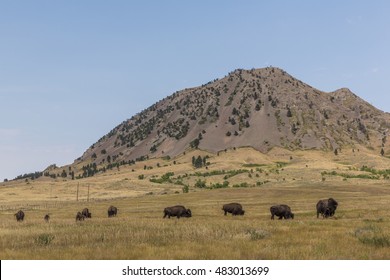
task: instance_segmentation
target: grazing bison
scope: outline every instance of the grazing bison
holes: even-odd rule
[[[334,215],[334,211],[329,207],[326,207],[326,208],[323,214],[323,217],[327,218],[332,216]]]
[[[50,218],[49,214],[47,214],[44,216],[44,220],[47,222],[49,222]]]
[[[85,215],[85,218],[91,218],[91,211],[90,213],[88,208],[84,208],[81,213],[84,217]]]
[[[283,205],[277,205],[270,207],[271,217],[272,221],[274,218],[274,216],[278,216],[280,220],[281,219],[294,219],[294,215],[291,211],[291,208],[287,205],[281,204]]]
[[[85,217],[81,212],[77,212],[76,219],[76,221],[82,221],[86,218]]]
[[[117,211],[118,211],[117,207],[113,206],[110,206],[108,209],[108,217],[112,217],[117,215]]]
[[[224,215],[227,215],[227,213],[231,213],[233,216],[238,215],[244,215],[245,211],[242,209],[242,205],[238,203],[231,203],[223,205],[222,210],[224,211]]]
[[[320,213],[323,217],[323,218],[327,218],[332,216],[334,215],[338,205],[337,201],[332,198],[328,198],[330,199],[319,200],[316,206],[317,212],[317,219],[319,216]]]
[[[22,210],[19,210],[18,212],[14,214],[16,218],[17,221],[20,222],[18,221],[23,221],[24,219],[25,214],[24,213]]]
[[[184,206],[178,205],[177,206],[167,207],[164,210],[164,214],[163,218],[165,218],[167,215],[169,219],[171,216],[175,216],[179,219],[181,217],[192,217],[192,214],[190,209],[186,209]]]

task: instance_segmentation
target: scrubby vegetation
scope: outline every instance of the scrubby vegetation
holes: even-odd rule
[[[0,209],[0,227],[3,231],[0,246],[0,258],[5,259],[172,259],[221,259],[220,251],[228,252],[230,259],[389,259],[390,191],[388,187],[388,159],[374,152],[343,150],[336,157],[332,152],[312,151],[308,152],[279,149],[263,154],[249,148],[232,148],[214,155],[200,150],[191,150],[179,157],[170,157],[151,159],[97,172],[93,176],[71,180],[70,173],[86,164],[70,168],[54,168],[49,171],[60,176],[6,182],[1,184],[0,199],[4,202]],[[315,205],[318,200],[333,196],[340,204],[334,217],[328,219],[316,218]],[[270,221],[269,207],[277,203],[287,203],[295,214],[294,220]],[[193,217],[188,219],[162,219],[162,211],[165,207],[178,204],[184,205],[192,210]],[[246,211],[244,216],[234,217],[224,216],[221,207],[227,202],[240,202]],[[93,214],[91,219],[76,223],[74,214],[87,206]],[[107,208],[110,204],[119,208],[118,217],[107,219]],[[13,214],[20,208],[26,213],[25,221],[17,223]],[[196,169],[192,164],[192,157],[203,159],[207,156],[206,164]],[[46,223],[42,217],[50,212],[50,222]],[[64,170],[68,177],[60,177]],[[93,163],[89,168],[95,170]]]
[[[349,184],[329,184],[325,187],[301,183],[286,188],[273,184],[257,188],[218,188],[210,190],[160,196],[149,195],[137,198],[118,199],[114,201],[70,202],[59,204],[50,203],[35,209],[25,208],[26,217],[24,222],[18,223],[14,220],[12,208],[3,208],[1,212],[0,227],[4,229],[0,246],[0,259],[296,259],[390,259],[389,204],[377,205],[372,186],[358,187],[351,188]],[[341,204],[333,219],[317,219],[315,213],[315,203],[319,198],[330,196],[337,198]],[[162,219],[162,208],[179,202],[191,208],[194,217],[186,219]],[[269,207],[275,201],[288,202],[295,214],[295,220],[270,220]],[[236,217],[224,216],[221,207],[225,202],[237,201],[241,203],[246,211],[245,215]],[[93,218],[80,222],[74,221],[75,211],[87,205],[93,214]],[[119,216],[110,219],[106,217],[107,207],[113,203],[119,208]],[[384,187],[374,187],[382,193],[381,200],[390,198],[390,192]],[[52,214],[50,223],[43,222],[43,216],[49,209]],[[357,209],[353,206],[361,202],[361,193],[365,196],[365,205]]]

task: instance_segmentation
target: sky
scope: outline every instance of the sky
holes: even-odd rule
[[[21,174],[43,170],[51,164],[63,165],[71,163],[100,138],[123,121],[178,90],[203,84],[226,75],[237,68],[247,69],[274,66],[281,68],[298,79],[320,90],[331,91],[345,87],[381,110],[390,112],[390,31],[390,1],[298,1],[245,1],[219,0],[209,1],[159,1],[41,0],[27,1],[0,0],[0,181],[12,179]]]

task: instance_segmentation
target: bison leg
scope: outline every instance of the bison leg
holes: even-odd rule
[[[274,220],[274,214],[271,214],[271,220]]]
[[[327,218],[331,217],[332,216],[332,212],[331,211],[327,209],[324,214],[324,217]]]
[[[279,218],[279,220],[283,219],[283,218],[282,214],[281,216],[279,216],[278,220]]]

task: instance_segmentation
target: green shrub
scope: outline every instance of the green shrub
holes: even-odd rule
[[[366,227],[356,229],[354,234],[358,239],[361,243],[377,247],[390,247],[390,236],[383,234],[383,233],[380,228],[379,228],[375,226],[371,225]]]
[[[206,181],[203,181],[199,179],[199,180],[196,181],[195,186],[197,188],[204,188],[208,187],[206,185]]]
[[[256,240],[260,240],[268,237],[270,234],[269,232],[261,229],[255,230],[257,229],[250,229],[246,231],[246,234],[248,234],[251,240],[255,241]]]
[[[49,234],[42,234],[38,236],[35,241],[36,241],[37,244],[42,246],[46,246],[50,244],[55,237],[53,235]]]
[[[251,186],[247,183],[245,182],[244,182],[240,184],[236,184],[232,186],[235,188],[247,188]]]
[[[182,189],[183,193],[188,193],[189,191],[189,186],[188,185],[184,185]]]
[[[224,181],[221,185],[221,183],[210,184],[210,189],[228,188],[226,187],[228,187],[229,183],[228,181]]]

